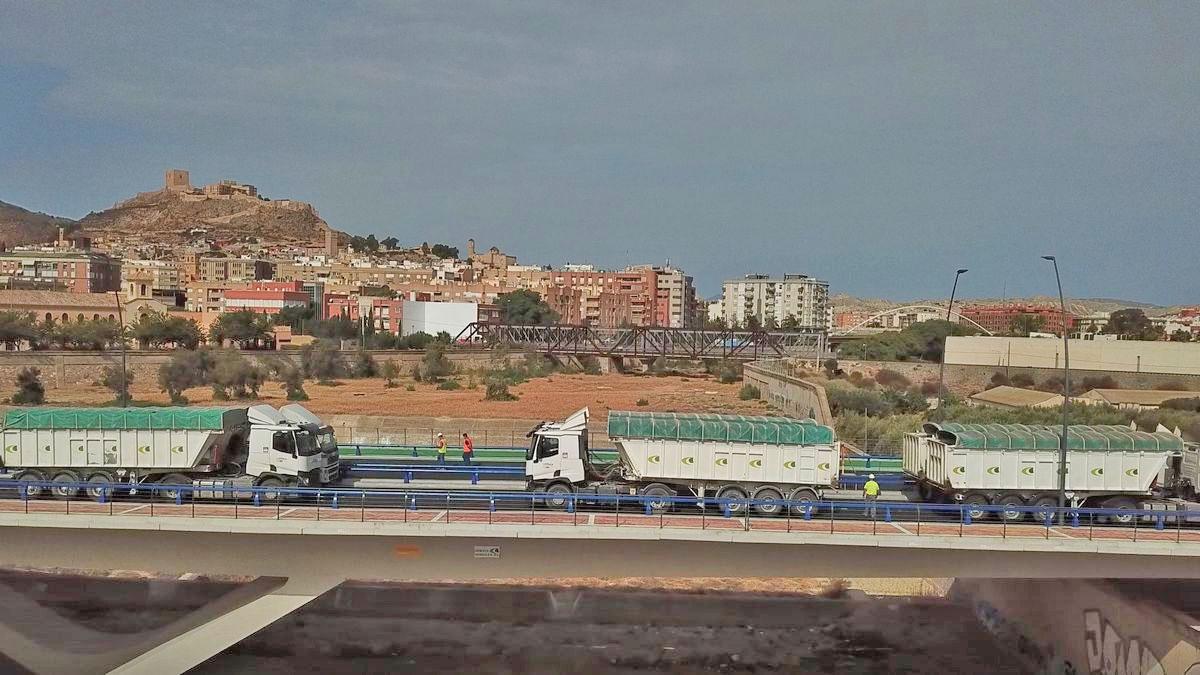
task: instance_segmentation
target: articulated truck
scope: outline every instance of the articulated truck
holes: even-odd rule
[[[758,500],[753,509],[762,516],[782,513],[785,500],[791,500],[798,516],[822,497],[822,489],[835,487],[840,469],[839,452],[833,429],[810,420],[707,414],[685,414],[609,411],[607,434],[618,450],[618,460],[606,466],[592,460],[587,444],[589,411],[585,407],[562,422],[538,424],[527,434],[531,439],[526,458],[527,488],[550,494],[546,501],[551,507],[564,508],[573,494],[582,502],[603,495],[639,495],[664,498],[649,503],[654,510],[668,510],[673,496],[691,496],[702,502],[706,499]],[[731,501],[730,510],[740,512],[745,505]]]
[[[915,479],[923,501],[957,501],[975,508],[972,517],[986,516],[985,505],[1006,507],[997,516],[1015,522],[1030,514],[1021,507],[1052,508],[1058,505],[1061,427],[995,424],[925,423],[921,432],[906,434],[903,445],[903,471]],[[1126,426],[1102,425],[1073,425],[1068,432],[1066,488],[1068,505],[1129,510],[1139,508],[1147,498],[1182,496],[1194,497],[1200,448],[1167,431],[1145,432]],[[1034,511],[1034,518],[1045,518],[1045,512]]]
[[[338,480],[339,470],[337,447],[331,429],[303,407],[289,404],[282,412],[266,404],[240,407],[49,408],[9,410],[4,416],[0,465],[17,480],[51,482],[50,494],[65,499],[77,497],[81,491],[98,500],[113,483],[125,483],[135,492],[140,484],[191,485],[197,497],[221,497],[233,486],[248,485],[271,487],[320,487]],[[23,484],[27,497],[41,497],[46,488],[33,483]],[[163,494],[172,500],[177,495],[168,487]]]

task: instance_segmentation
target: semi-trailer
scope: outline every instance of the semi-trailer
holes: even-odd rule
[[[26,497],[40,497],[47,489],[38,483],[51,482],[50,494],[65,499],[77,497],[81,490],[99,500],[114,483],[125,483],[133,490],[144,484],[191,485],[199,497],[221,497],[231,487],[246,485],[269,487],[324,486],[337,479],[338,463],[332,431],[325,439],[319,418],[295,405],[288,415],[268,405],[236,407],[44,408],[11,410],[5,413],[0,465],[22,484]],[[165,496],[175,498],[173,488],[164,488]]]
[[[691,496],[699,500],[755,500],[754,510],[764,516],[783,512],[785,499],[792,502],[794,511],[800,516],[822,498],[822,489],[835,487],[841,463],[834,430],[813,421],[778,417],[609,411],[606,433],[618,450],[617,462],[605,465],[592,460],[587,443],[589,411],[586,407],[562,422],[537,424],[527,435],[531,440],[526,456],[527,488],[548,494],[547,505],[563,509],[572,497],[585,501],[606,495],[639,495],[664,498],[649,503],[654,510],[668,510],[673,496]],[[732,512],[742,511],[744,502],[727,502]]]
[[[922,501],[955,501],[973,508],[972,517],[988,516],[986,505],[1005,507],[997,516],[1014,522],[1030,515],[1029,507],[1049,510],[1058,506],[1061,427],[999,424],[966,424],[948,422],[924,424],[921,432],[906,434],[903,444],[903,471],[916,480]],[[1066,489],[1068,506],[1130,510],[1140,508],[1145,499],[1193,495],[1198,466],[1196,445],[1187,443],[1178,435],[1167,431],[1143,432],[1127,426],[1105,425],[1076,425],[1068,427]],[[1045,512],[1034,511],[1034,518],[1045,518]]]

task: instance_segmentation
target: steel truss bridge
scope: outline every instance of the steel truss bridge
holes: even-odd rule
[[[457,336],[457,342],[480,342],[490,345],[503,345],[555,356],[597,356],[613,358],[657,358],[753,360],[776,357],[824,358],[828,353],[828,339],[825,331],[707,330],[657,327],[603,328],[568,325],[533,326],[477,322],[469,325]]]

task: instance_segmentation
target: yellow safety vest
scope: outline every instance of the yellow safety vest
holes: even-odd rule
[[[877,482],[873,480],[870,480],[865,483],[864,487],[864,491],[867,496],[876,496],[880,493],[880,488]]]
[[[437,450],[438,454],[446,454],[446,443],[444,439],[439,439],[437,443]]]

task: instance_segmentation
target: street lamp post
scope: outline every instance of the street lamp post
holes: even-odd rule
[[[121,390],[120,394],[122,407],[128,407],[130,398],[128,376],[126,348],[123,315],[121,299],[119,291],[113,291],[116,304],[120,344],[121,350]]]
[[[943,409],[942,408],[943,400],[945,357],[945,340],[943,346],[943,353],[940,361],[936,412],[938,419],[944,419]],[[957,269],[953,285],[945,321],[949,322],[951,318],[952,309],[958,282],[961,275],[969,271],[968,269]]]
[[[1042,256],[1043,259],[1053,263],[1060,299],[1061,325],[1064,355],[1064,380],[1062,414],[1062,423],[1059,448],[1059,488],[1058,503],[1060,524],[1064,519],[1064,514],[1062,510],[1066,505],[1067,450],[1068,446],[1068,410],[1070,398],[1069,341],[1068,336],[1067,315],[1063,290],[1057,261],[1055,256]]]

